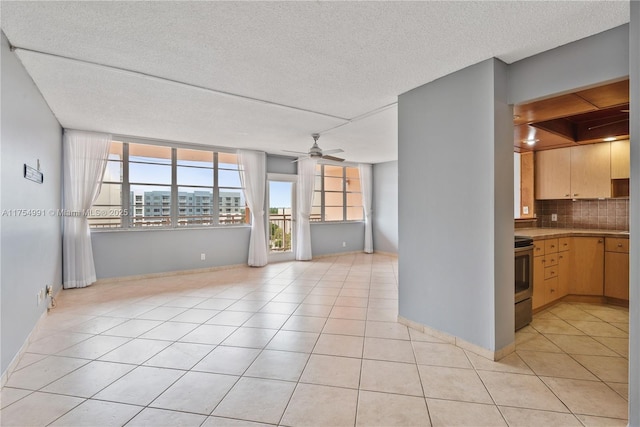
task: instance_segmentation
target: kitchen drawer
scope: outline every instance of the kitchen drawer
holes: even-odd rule
[[[570,238],[568,237],[558,238],[558,245],[559,251],[566,251],[570,250]]]
[[[544,281],[545,286],[544,297],[544,301],[546,305],[552,302],[561,297],[561,296],[558,290],[558,277],[554,277]]]
[[[545,240],[534,240],[533,245],[534,243],[533,255],[536,256],[543,256],[545,253]]]
[[[558,252],[559,239],[555,238],[557,239],[548,239],[544,241],[545,245],[544,244],[545,247],[544,252],[545,250],[545,255]]]
[[[545,255],[545,267],[557,266],[559,258],[559,254],[557,253],[551,253],[553,254],[549,254]]]
[[[558,270],[557,266],[554,266],[550,267],[545,267],[544,275],[545,280],[547,280],[558,276]]]
[[[609,238],[609,237],[605,239],[605,251],[609,252],[613,252],[628,253],[629,251],[629,239],[625,238]]]

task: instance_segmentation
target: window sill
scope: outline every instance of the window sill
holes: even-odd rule
[[[346,224],[363,223],[364,225],[365,220],[348,220],[346,221],[311,221],[310,223],[311,225],[318,224],[324,225],[339,224]]]
[[[161,231],[171,231],[194,230],[228,229],[245,228],[251,228],[251,226],[247,224],[240,225],[212,226],[201,226],[175,227],[162,227],[128,228],[94,228],[90,229],[90,233],[100,233],[127,232],[138,232]]]

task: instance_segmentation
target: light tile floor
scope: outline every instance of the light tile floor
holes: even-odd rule
[[[330,426],[529,425],[534,426],[627,425],[628,310],[609,306],[561,303],[536,315],[533,323],[516,334],[516,352],[495,363],[397,323],[397,260],[383,255],[349,255],[304,262],[276,263],[260,269],[242,268],[158,278],[98,284],[88,288],[64,291],[1,392],[2,408],[0,422],[3,426],[50,425],[75,426],[203,426],[238,425]]]

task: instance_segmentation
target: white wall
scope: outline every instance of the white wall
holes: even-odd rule
[[[311,231],[312,253],[315,256],[339,253],[343,252],[364,251],[364,222],[348,222],[346,223],[311,223]]]
[[[373,165],[373,234],[374,251],[393,253],[398,254],[398,161],[393,161]]]
[[[515,104],[529,102],[537,99],[570,92],[574,89],[601,84],[608,81],[626,78],[629,74],[629,25],[624,25],[590,37],[570,43],[522,60],[509,65],[509,104]]]
[[[1,188],[0,209],[6,213],[1,218],[0,290],[1,294],[1,372],[5,372],[41,316],[47,310],[45,301],[38,307],[36,297],[37,291],[49,284],[60,290],[62,279],[62,260],[61,217],[48,215],[48,209],[61,209],[61,180],[62,130],[36,87],[14,54],[10,51],[7,39],[2,32],[1,41]],[[23,163],[36,167],[38,158],[41,163],[41,170],[44,174],[44,184],[38,184],[23,178]],[[30,216],[14,216],[5,212],[16,209],[44,210],[44,215]]]
[[[250,226],[234,227],[199,228],[175,230],[171,229],[157,230],[129,230],[101,232],[92,232],[92,242],[97,275],[98,279],[149,274],[206,268],[247,263],[250,232]],[[201,253],[205,253],[205,260],[201,261]]]
[[[399,98],[399,196],[399,316],[458,337],[492,351],[498,350],[512,343],[514,334],[513,277],[513,171],[512,110],[506,103],[506,64],[492,59],[464,69],[403,94]]]

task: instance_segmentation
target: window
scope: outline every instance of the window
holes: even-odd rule
[[[95,228],[103,228],[120,227],[122,223],[122,212],[123,164],[123,142],[112,141],[108,155],[108,159],[102,182],[101,190],[89,214],[88,219],[90,227]]]
[[[245,223],[245,203],[238,170],[236,154],[145,144],[113,141],[99,196],[89,218],[91,228],[133,228],[207,226]],[[239,206],[232,211],[223,209],[222,199],[235,197]],[[128,193],[126,199],[121,196]]]
[[[129,185],[130,199],[142,198],[142,215],[137,214],[137,210],[130,216],[129,226],[134,228],[147,227],[165,227],[171,225],[171,187],[172,165],[172,153],[170,147],[128,143],[128,151]]]
[[[320,164],[316,165],[316,175],[314,195],[311,217],[311,221],[359,221],[363,220],[362,198],[360,186],[359,171],[357,167],[327,165]]]

